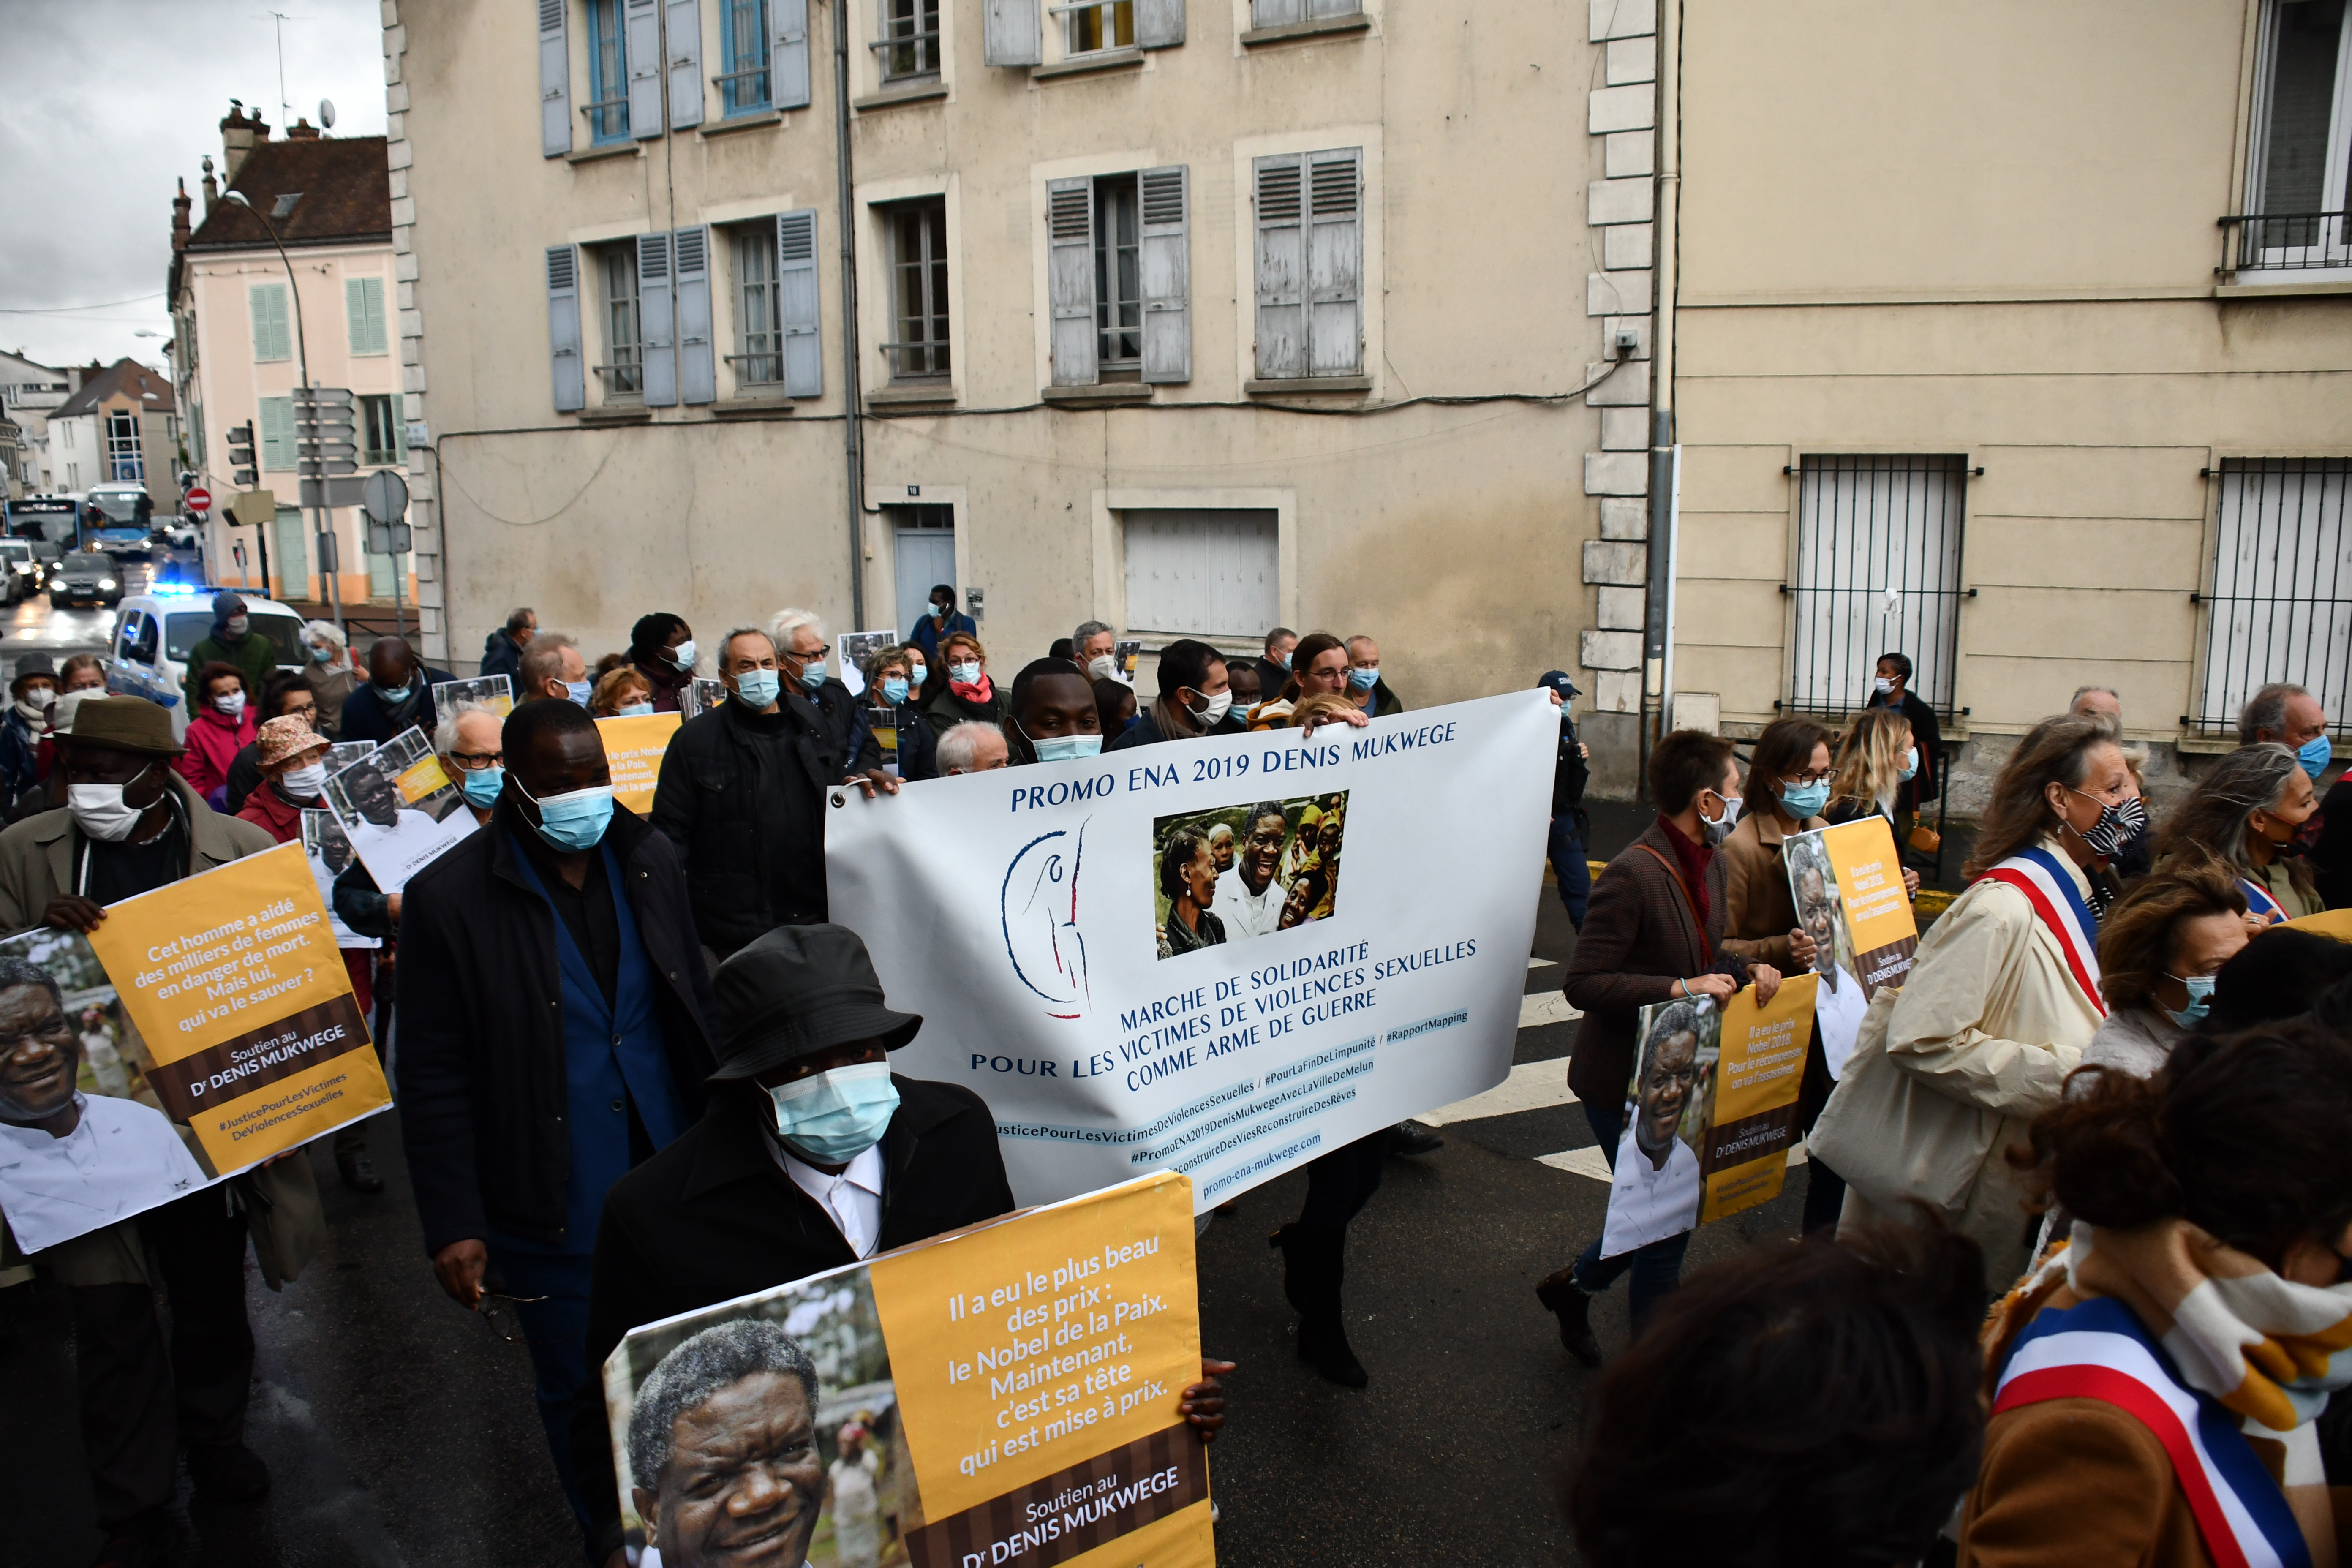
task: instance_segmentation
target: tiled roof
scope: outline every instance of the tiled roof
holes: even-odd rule
[[[279,195],[300,193],[289,216],[269,220],[287,247],[389,237],[392,226],[384,136],[270,141],[255,145],[229,187],[243,193],[262,215],[270,215]],[[269,231],[256,215],[223,199],[215,202],[190,237],[189,250],[268,248]]]
[[[171,413],[175,409],[172,386],[167,377],[127,357],[97,374],[89,377],[73,395],[48,416],[52,420],[90,413],[104,400],[121,392],[136,401],[147,412]]]

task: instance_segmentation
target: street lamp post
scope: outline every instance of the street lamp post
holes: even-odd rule
[[[272,224],[243,193],[231,188],[223,199],[245,209],[259,221],[271,239],[285,267],[294,310],[300,384],[306,392],[314,389],[307,370],[307,346],[299,287],[289,258]],[[342,625],[338,578],[339,549],[331,545],[325,499],[327,484],[326,465],[321,443],[316,463],[320,501],[317,510],[317,533],[321,544],[320,574],[327,584],[331,617],[339,626]],[[299,436],[297,445],[298,501],[301,464]],[[311,404],[315,429],[317,405]]]

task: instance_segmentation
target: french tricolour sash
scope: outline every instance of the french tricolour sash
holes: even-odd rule
[[[2286,919],[2284,910],[2263,886],[2249,879],[2241,878],[2241,886],[2247,897],[2250,911],[2258,916],[2269,917],[2281,921]]]
[[[2034,847],[2005,858],[1984,873],[1984,879],[2008,883],[2024,894],[2040,920],[2055,938],[2080,991],[2101,1017],[2107,1014],[2098,988],[2100,972],[2095,952],[2096,926],[2072,878],[2048,850]]]
[[[2042,1311],[2015,1340],[1996,1394],[1992,1415],[2048,1400],[2073,1397],[2098,1399],[2128,1413],[2160,1440],[2168,1455],[2208,1552],[2220,1568],[2311,1568],[2308,1548],[2282,1489],[2244,1437],[2236,1418],[2211,1397],[2189,1390],[2174,1376],[2169,1361],[2128,1308],[2112,1298],[2095,1298],[2069,1310]]]

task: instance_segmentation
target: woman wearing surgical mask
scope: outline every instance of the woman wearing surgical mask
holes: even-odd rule
[[[301,681],[315,700],[318,712],[317,728],[331,739],[340,738],[341,711],[345,700],[362,680],[360,673],[352,664],[344,633],[331,621],[314,620],[303,624],[301,637],[304,657]]]
[[[912,671],[915,664],[905,647],[879,651],[870,656],[861,670],[866,688],[856,711],[852,739],[853,772],[867,772],[877,769],[911,781],[937,777],[936,738],[916,702],[919,685]]]
[[[648,690],[652,711],[678,711],[680,694],[693,680],[698,651],[689,626],[683,617],[666,612],[655,612],[640,618],[633,626],[627,658],[631,668],[641,677]]]
[[[1093,758],[1100,752],[1103,739],[1099,713],[1090,680],[1066,660],[1044,658],[1026,666],[1013,682],[1004,730],[1011,765]]]
[[[934,694],[922,705],[935,732],[941,733],[957,723],[971,721],[1000,726],[1005,719],[1011,703],[1008,695],[987,674],[984,651],[978,638],[970,633],[952,633],[942,637],[938,646],[938,659],[945,668],[933,673]]]
[[[625,664],[608,671],[597,680],[588,706],[592,715],[598,718],[632,717],[648,715],[657,711],[656,697],[645,676],[635,668]]]
[[[256,740],[256,718],[249,710],[244,674],[229,664],[215,661],[201,668],[194,684],[202,698],[202,706],[190,716],[184,738],[185,750],[175,763],[176,769],[215,811],[225,811],[228,773],[239,751]]]
[[[2209,1014],[2217,973],[2250,941],[2246,895],[2229,868],[2210,857],[2178,861],[2136,884],[2108,913],[2098,937],[2099,986],[2110,1011],[2084,1052],[2083,1061],[2146,1078],[2154,1076],[2180,1040]]]
[[[1187,638],[1171,642],[1158,656],[1159,698],[1108,746],[1118,750],[1208,735],[1244,732],[1232,713],[1233,699],[1224,656],[1204,642]]]
[[[2327,907],[2304,858],[2285,852],[2318,805],[2314,784],[2294,752],[2282,743],[2267,742],[2245,746],[2221,758],[2167,820],[2158,846],[2158,869],[2182,857],[2210,853],[2229,866],[2239,879],[2252,914],[2265,923],[2276,923],[2319,912]]]

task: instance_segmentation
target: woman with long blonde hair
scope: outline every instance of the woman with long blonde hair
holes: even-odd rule
[[[1859,714],[1839,744],[1832,780],[1831,801],[1823,815],[1832,824],[1850,822],[1874,812],[1893,822],[1899,788],[1917,773],[1918,754],[1910,721],[1897,709],[1876,707]]]

